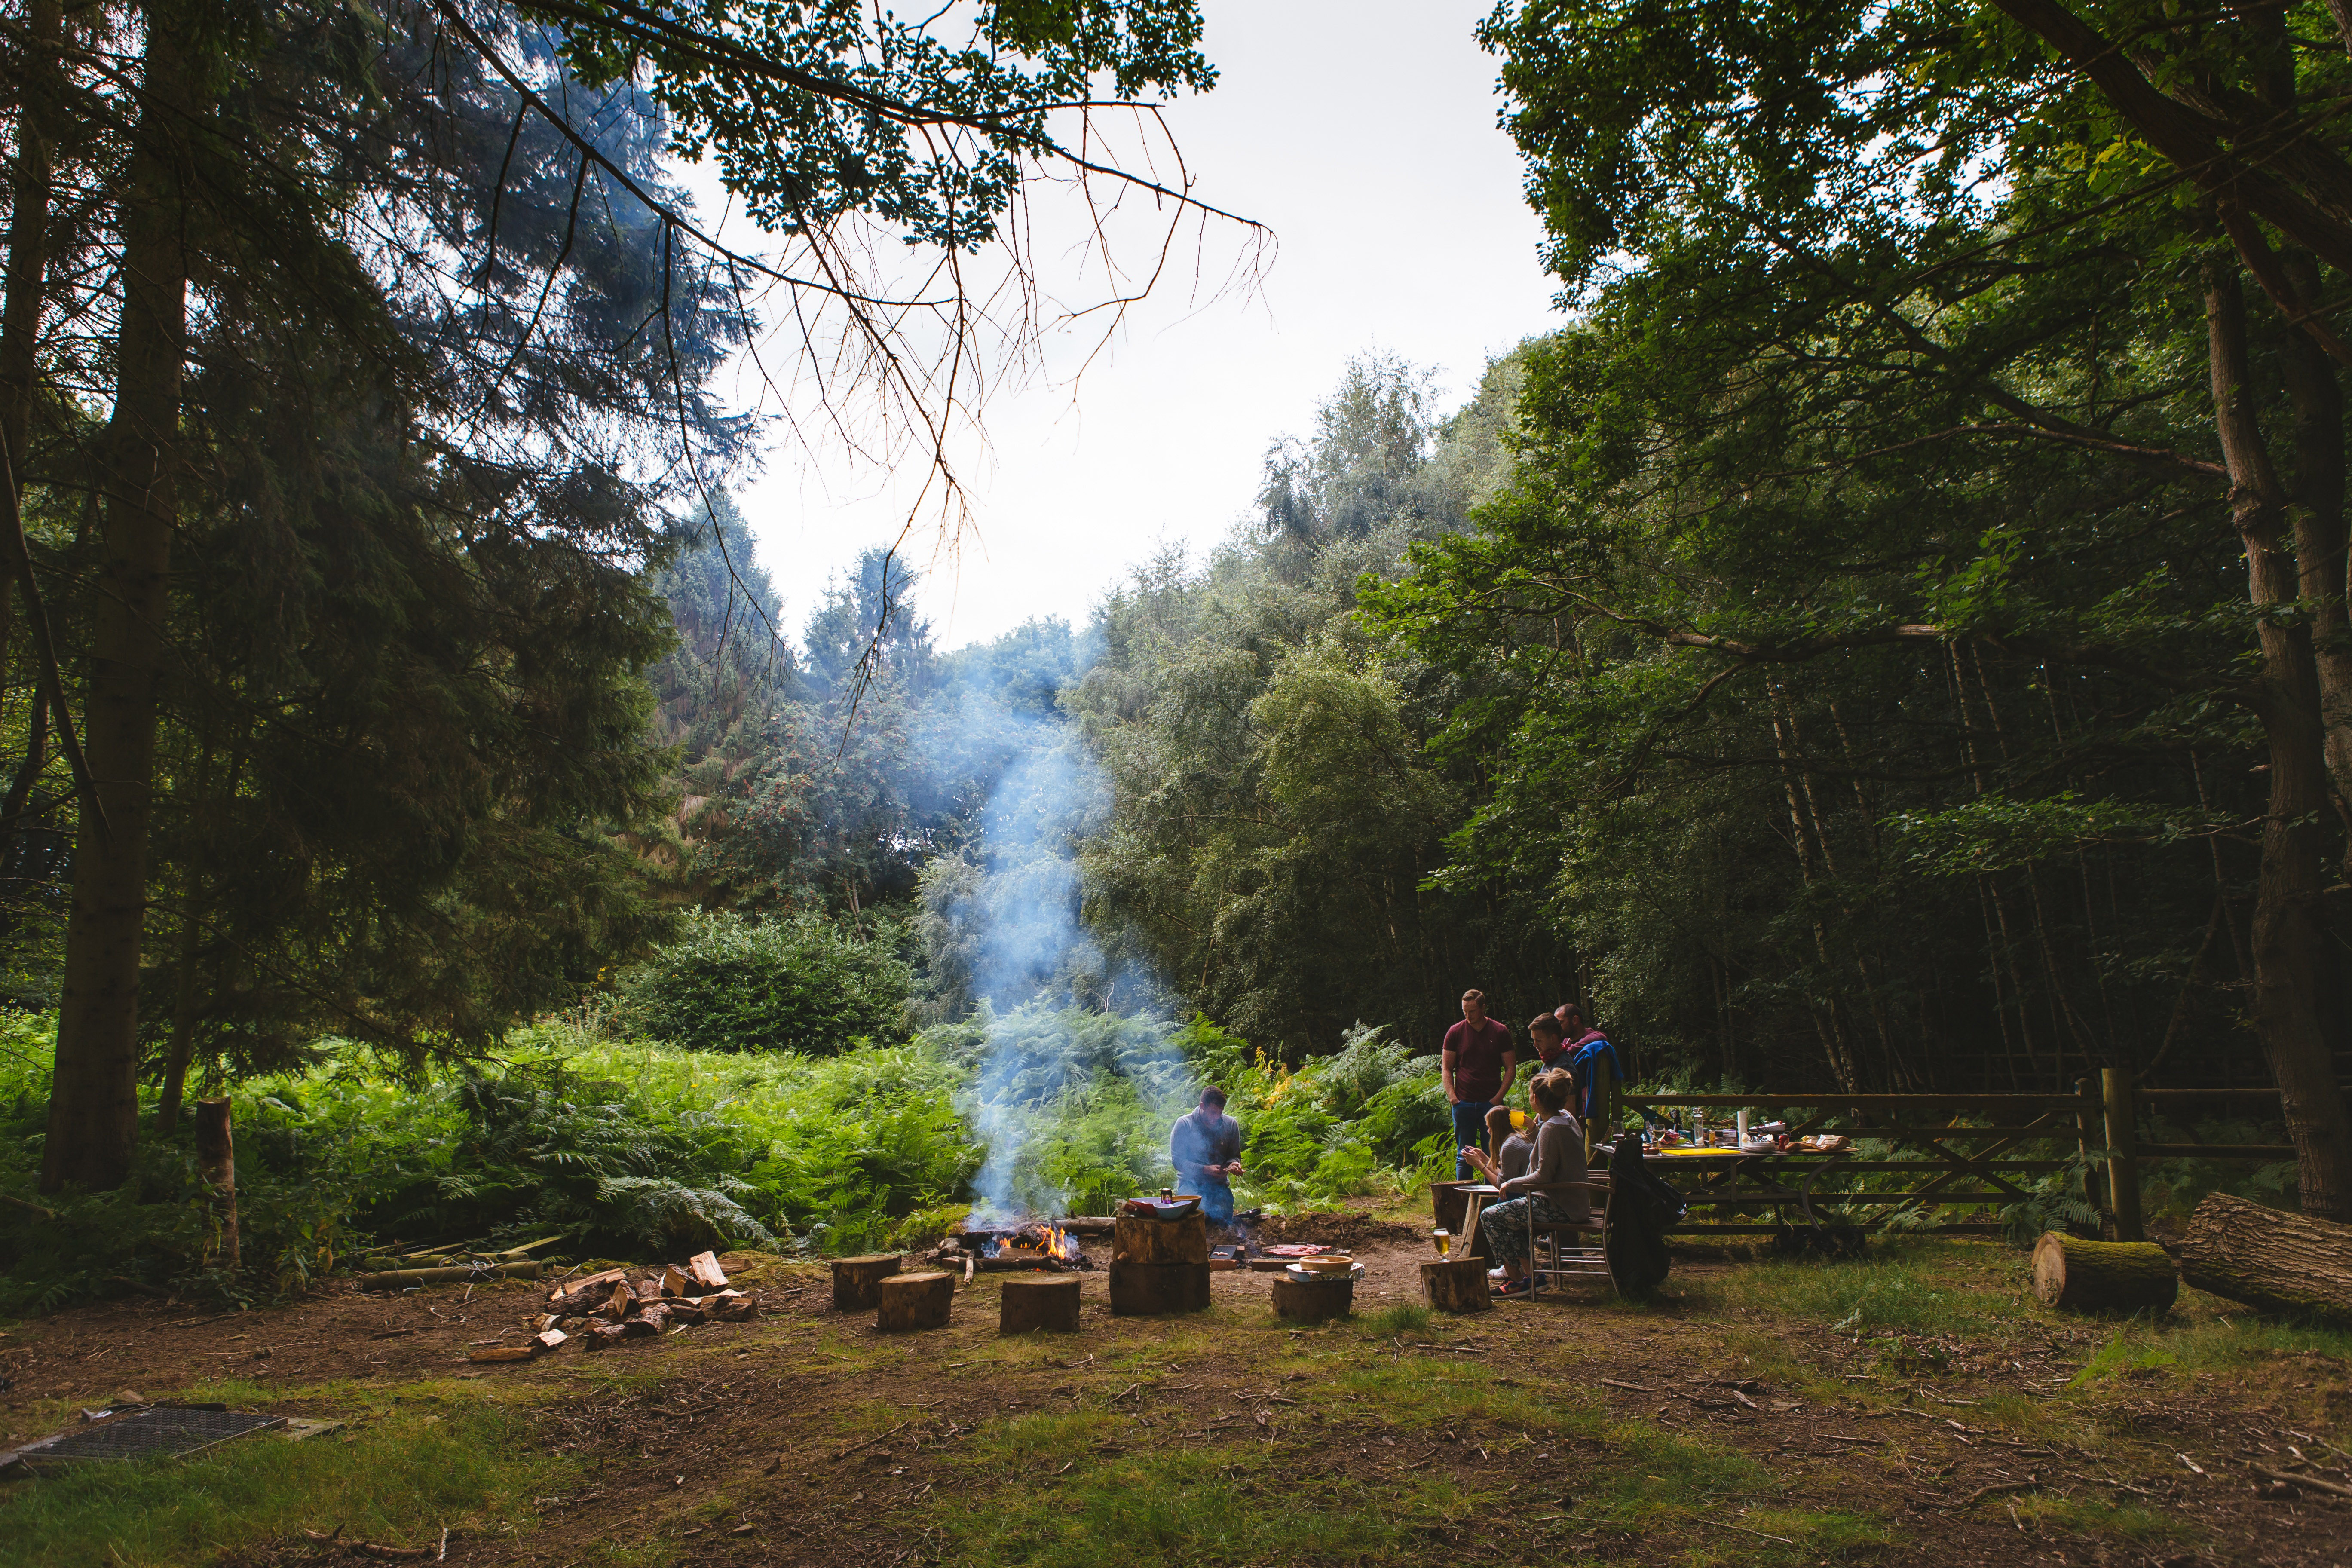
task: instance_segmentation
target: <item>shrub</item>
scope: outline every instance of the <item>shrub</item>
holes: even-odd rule
[[[804,914],[756,923],[728,911],[692,916],[685,937],[628,971],[622,980],[619,1023],[627,1030],[693,1050],[839,1052],[861,1037],[879,1041],[902,1039],[914,976],[887,941],[863,941],[821,915]]]

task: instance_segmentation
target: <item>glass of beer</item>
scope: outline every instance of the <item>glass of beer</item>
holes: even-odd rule
[[[1431,1234],[1433,1242],[1440,1258],[1444,1259],[1450,1255],[1451,1232],[1443,1226],[1433,1230]]]

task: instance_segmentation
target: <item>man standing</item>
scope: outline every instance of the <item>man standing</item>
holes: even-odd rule
[[[1509,1027],[1487,1016],[1483,992],[1474,988],[1465,993],[1460,1003],[1463,1021],[1452,1026],[1444,1038],[1441,1055],[1441,1078],[1452,1110],[1454,1143],[1457,1149],[1457,1180],[1468,1180],[1474,1173],[1470,1161],[1458,1151],[1478,1144],[1484,1131],[1486,1111],[1507,1096],[1517,1063]]]
[[[1234,1212],[1234,1196],[1228,1178],[1241,1173],[1242,1131],[1236,1121],[1223,1114],[1227,1098],[1223,1090],[1213,1086],[1204,1089],[1195,1111],[1179,1120],[1171,1132],[1171,1158],[1180,1177],[1180,1190],[1200,1194],[1203,1215],[1220,1225],[1230,1225]]]

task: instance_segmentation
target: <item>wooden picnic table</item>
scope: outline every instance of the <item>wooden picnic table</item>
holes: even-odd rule
[[[1694,1205],[1736,1198],[1772,1200],[1799,1206],[1810,1226],[1822,1224],[1811,1206],[1813,1187],[1822,1175],[1849,1154],[1850,1151],[1750,1151],[1720,1147],[1684,1148],[1645,1148],[1644,1158],[1661,1176],[1672,1166],[1686,1166],[1702,1178],[1693,1186],[1672,1184]]]

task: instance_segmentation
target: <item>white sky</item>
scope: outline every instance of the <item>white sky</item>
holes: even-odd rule
[[[1033,616],[1058,614],[1079,623],[1105,590],[1169,542],[1201,554],[1249,510],[1267,443],[1279,434],[1306,432],[1351,354],[1376,348],[1437,369],[1445,408],[1470,393],[1487,358],[1552,325],[1552,284],[1538,268],[1539,222],[1522,198],[1522,162],[1495,121],[1496,61],[1478,48],[1472,31],[1492,0],[1207,0],[1204,51],[1221,73],[1213,93],[1175,103],[1167,116],[1202,199],[1272,227],[1279,250],[1253,295],[1206,301],[1192,297],[1190,266],[1141,305],[1075,385],[1069,376],[1101,331],[1073,331],[1050,346],[1048,374],[1025,386],[998,385],[985,406],[985,449],[967,442],[956,454],[975,524],[957,560],[942,558],[917,597],[944,648],[992,637]],[[908,479],[832,447],[778,448],[738,497],[796,635],[826,581],[866,546],[897,539],[908,512]],[[1219,271],[1238,247],[1231,227],[1210,230],[1208,259]],[[910,550],[919,566],[937,557],[936,518],[927,515]],[[1073,207],[1038,211],[1038,230],[1076,232]],[[1061,254],[1040,255],[1049,276]]]

